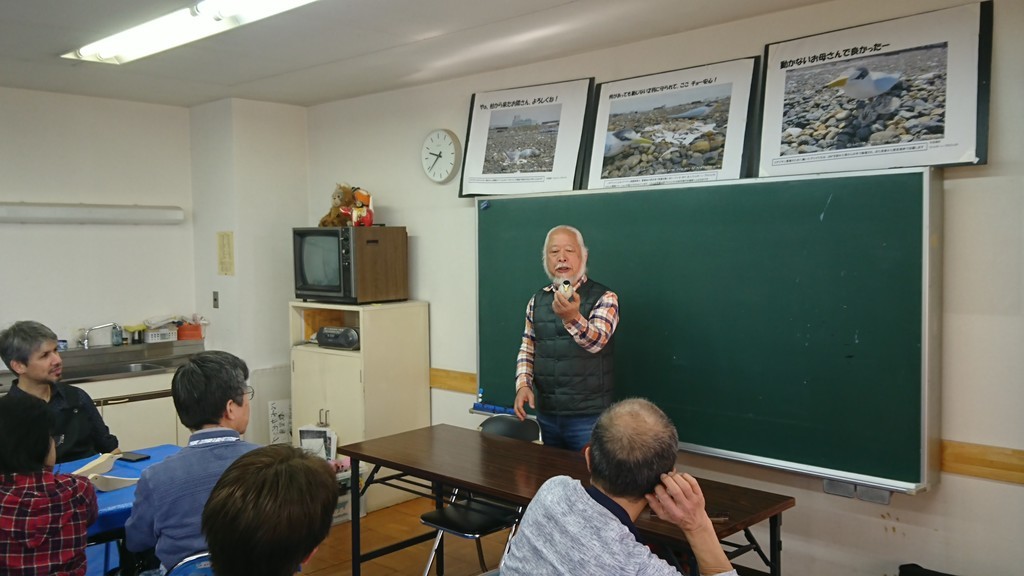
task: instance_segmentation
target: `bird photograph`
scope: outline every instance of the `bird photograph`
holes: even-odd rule
[[[611,102],[604,140],[601,178],[605,179],[633,177],[721,169],[731,100],[732,85],[728,83],[721,84],[635,97],[618,99]],[[598,139],[594,147],[595,161],[599,148]]]
[[[846,71],[840,76],[825,86],[832,88],[841,88],[844,96],[863,100],[876,97],[892,89],[900,80],[900,73],[894,74],[871,70],[863,66],[857,66]]]
[[[549,172],[553,171],[562,108],[561,104],[546,104],[538,106],[530,106],[496,111],[491,113],[482,174],[499,174]]]
[[[608,158],[616,156],[631,145],[638,144],[654,144],[651,140],[641,137],[633,129],[623,129],[612,132],[608,132],[606,138],[604,152],[604,157]]]
[[[779,128],[781,156],[821,153],[851,148],[897,144],[919,141],[939,140],[945,137],[948,45],[944,42],[859,58],[827,62],[786,71],[782,123]]]

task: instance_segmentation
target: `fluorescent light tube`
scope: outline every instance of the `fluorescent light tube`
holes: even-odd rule
[[[299,7],[316,0],[202,0],[192,7],[180,9],[164,16],[135,26],[62,55],[63,58],[113,64],[122,64],[173,48]]]
[[[179,224],[185,221],[184,209],[176,206],[79,204],[8,202],[0,202],[0,223],[86,224]]]

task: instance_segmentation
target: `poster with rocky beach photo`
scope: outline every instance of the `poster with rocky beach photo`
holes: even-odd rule
[[[460,196],[568,191],[579,187],[581,176],[581,146],[585,132],[584,126],[587,119],[587,108],[593,89],[593,78],[474,94],[472,102]]]
[[[771,176],[916,166],[984,163],[986,159],[987,106],[988,54],[983,51],[978,38],[991,33],[991,3],[967,5],[769,45],[767,51],[759,175]]]
[[[599,85],[592,143],[587,165],[587,187],[591,189],[650,186],[740,178],[751,86],[758,59],[749,58],[605,83]]]

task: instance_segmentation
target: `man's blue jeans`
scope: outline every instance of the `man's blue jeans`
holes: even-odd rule
[[[580,452],[590,441],[591,433],[600,414],[573,416],[562,416],[550,414],[538,413],[537,419],[541,429],[542,439],[544,445],[567,449]]]

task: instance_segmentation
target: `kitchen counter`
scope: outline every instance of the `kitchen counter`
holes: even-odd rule
[[[88,349],[77,348],[60,353],[64,364],[62,378],[62,382],[79,386],[88,392],[88,383],[171,372],[186,362],[191,355],[204,350],[204,340],[184,340],[180,341],[118,346],[100,346]],[[16,376],[6,369],[0,370],[0,395],[6,394]]]

